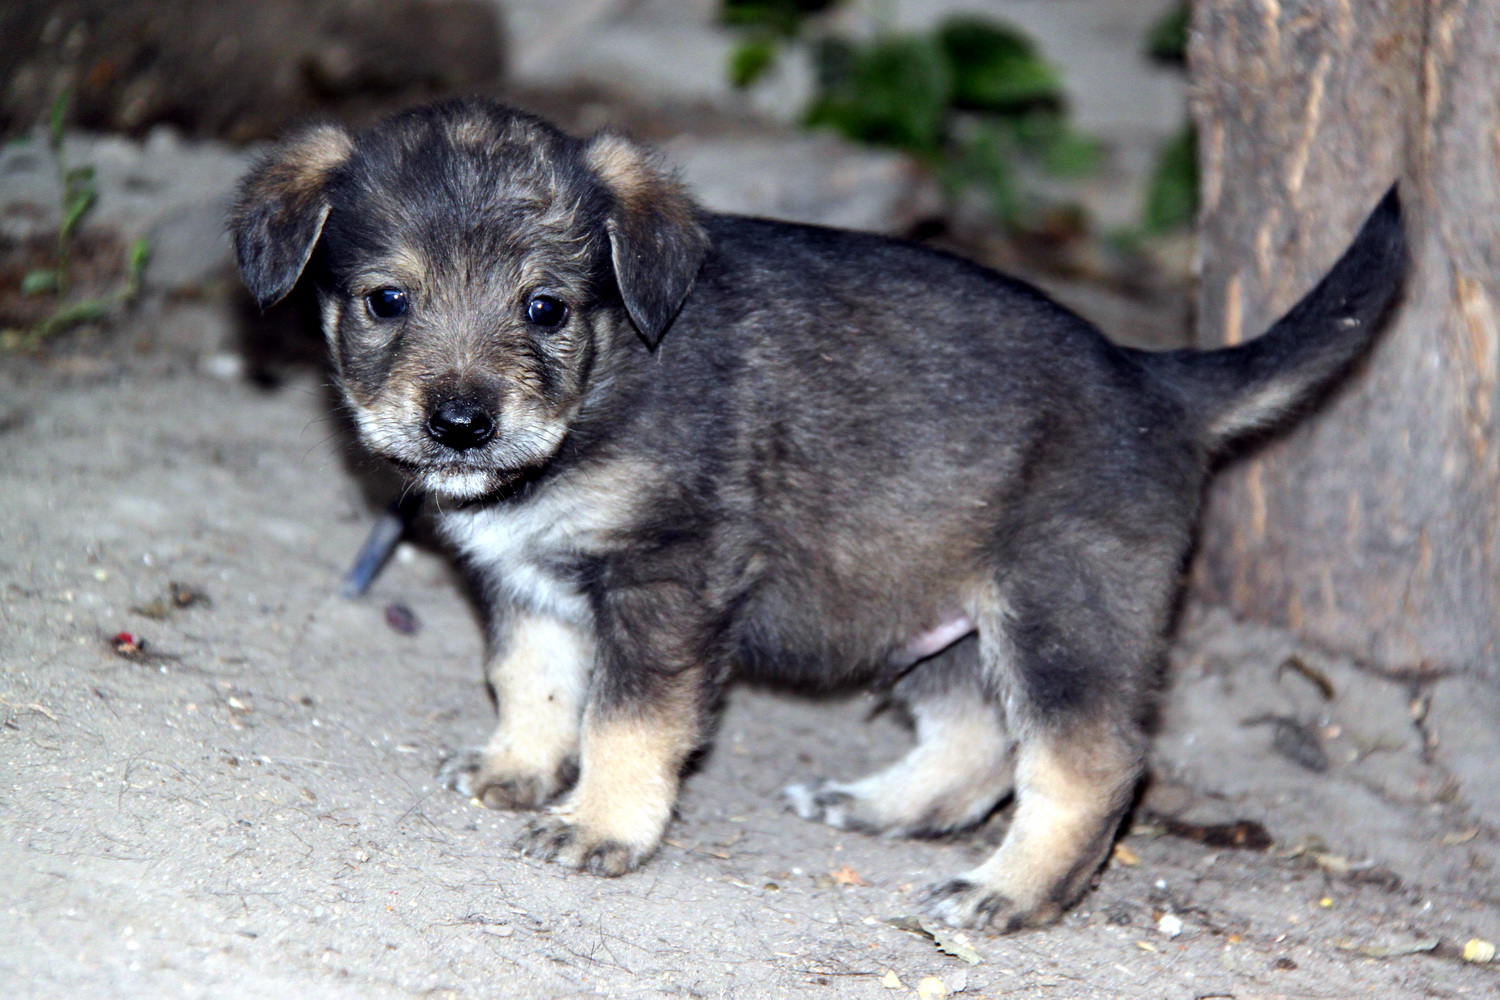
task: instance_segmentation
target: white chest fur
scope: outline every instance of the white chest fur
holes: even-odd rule
[[[578,557],[604,552],[615,544],[632,508],[639,483],[616,468],[607,475],[580,477],[552,484],[523,502],[496,504],[457,510],[439,517],[443,533],[481,574],[495,596],[508,598],[517,605],[538,614],[579,625],[590,624],[591,614],[587,599],[564,568]]]

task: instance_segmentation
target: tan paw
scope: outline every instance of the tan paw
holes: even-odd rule
[[[919,898],[918,905],[922,913],[949,926],[977,929],[987,929],[1003,934],[1029,927],[1045,926],[1056,921],[1063,911],[1063,905],[1050,900],[1029,904],[1020,902],[998,889],[963,876],[959,876],[927,886]]]
[[[500,810],[534,810],[542,808],[570,787],[577,778],[577,763],[570,759],[555,767],[522,764],[506,755],[484,750],[469,750],[454,755],[444,762],[438,776],[446,787],[478,801],[488,808]]]
[[[612,877],[622,875],[639,867],[654,850],[655,843],[645,848],[630,845],[592,830],[570,817],[555,815],[540,818],[531,823],[515,845],[523,855],[553,862],[601,876]]]

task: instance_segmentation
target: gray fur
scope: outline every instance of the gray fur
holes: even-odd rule
[[[1334,380],[1371,341],[1405,264],[1398,208],[1389,198],[1330,277],[1264,339],[1227,352],[1152,355],[1122,348],[1030,286],[954,257],[878,236],[701,213],[653,158],[615,135],[580,141],[501,106],[470,100],[410,111],[355,137],[343,162],[319,172],[286,168],[295,146],[273,155],[247,182],[234,227],[251,288],[280,291],[287,262],[305,258],[322,297],[338,378],[368,445],[440,497],[444,530],[481,581],[492,611],[498,672],[526,698],[544,691],[545,670],[530,688],[505,629],[518,615],[565,624],[594,649],[577,730],[547,741],[581,748],[577,782],[523,841],[525,850],[604,874],[620,874],[649,856],[666,824],[680,764],[705,735],[723,683],[735,671],[802,686],[884,685],[909,702],[926,729],[910,763],[867,782],[800,786],[793,803],[809,817],[903,834],[937,833],[980,817],[1010,783],[994,741],[1017,739],[1019,816],[995,860],[932,890],[926,906],[939,918],[1006,929],[1053,920],[1088,884],[1141,769],[1144,715],[1211,463],[1227,441],[1293,410]],[[530,806],[573,762],[549,758],[547,774],[516,774],[515,753],[472,764],[463,786],[496,805]],[[495,422],[494,439],[455,451],[429,430],[434,409],[455,400]],[[412,305],[399,319],[375,319],[361,297],[380,287],[401,287]],[[527,321],[527,300],[541,293],[567,303],[568,321],[548,330]],[[977,783],[946,798],[931,791],[932,768],[949,766]],[[942,735],[945,719],[982,733],[982,752]],[[494,748],[522,731],[503,703]],[[611,746],[612,760],[591,757],[590,746]],[[930,787],[904,788],[907,773]]]

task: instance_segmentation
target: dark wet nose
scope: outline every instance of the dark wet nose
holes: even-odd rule
[[[494,420],[484,408],[465,398],[456,398],[443,401],[430,412],[427,422],[427,431],[432,438],[442,444],[457,451],[464,451],[482,446],[494,436],[495,430]]]

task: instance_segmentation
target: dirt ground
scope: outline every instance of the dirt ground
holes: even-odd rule
[[[979,830],[937,843],[887,841],[806,824],[784,811],[776,790],[811,775],[854,776],[899,753],[907,734],[867,696],[818,703],[755,688],[735,690],[713,749],[687,786],[666,847],[640,872],[609,882],[518,857],[509,847],[525,818],[485,810],[440,787],[435,773],[447,754],[483,739],[491,723],[476,615],[446,561],[431,550],[407,545],[363,600],[335,594],[385,489],[344,441],[316,368],[296,368],[274,389],[244,380],[224,349],[240,337],[224,299],[155,299],[115,330],[76,336],[46,354],[0,356],[0,968],[0,987],[22,997],[870,997],[957,994],[976,997],[1493,997],[1500,967],[1463,962],[1466,941],[1500,939],[1495,831],[1478,821],[1426,749],[1420,690],[1199,608],[1185,610],[1149,788],[1097,888],[1055,928],[1002,938],[972,934],[973,966],[887,921],[911,915],[913,888],[975,863],[1003,833],[1005,809]],[[1268,830],[1268,851],[1212,845],[1237,834],[1253,843]],[[392,605],[411,612],[416,632],[391,627]],[[145,640],[137,653],[114,640],[124,630]]]
[[[783,807],[777,790],[813,776],[854,777],[902,753],[910,735],[869,695],[817,701],[750,687],[734,689],[713,747],[688,781],[665,847],[640,871],[614,881],[569,873],[512,851],[526,817],[485,810],[440,786],[440,763],[487,736],[493,721],[475,609],[441,551],[405,544],[364,599],[339,597],[339,581],[393,487],[347,440],[309,343],[280,318],[252,321],[224,266],[223,199],[246,162],[244,152],[153,131],[142,143],[80,138],[72,162],[97,165],[101,198],[89,225],[153,241],[145,298],[123,322],[66,336],[41,352],[0,352],[0,992],[20,998],[335,998],[792,997],[1223,998],[1480,997],[1500,994],[1500,965],[1463,959],[1500,937],[1500,782],[1493,782],[1495,693],[1461,678],[1391,676],[1202,607],[1184,608],[1165,688],[1149,782],[1093,892],[1056,927],[999,938],[976,932],[936,941],[910,925],[916,889],[984,858],[1005,832],[1005,807],[979,829],[934,842],[884,840],[803,823]],[[721,207],[873,228],[896,227],[923,188],[897,160],[780,132],[712,136],[678,122],[668,148],[698,190]],[[34,147],[0,150],[0,250],[55,227],[49,166]],[[1163,308],[1075,282],[1064,299],[1141,344],[1183,325]],[[1088,3],[1009,4],[1063,40]],[[607,37],[621,59],[636,27],[587,25],[579,38]],[[513,4],[515,32],[553,16],[540,1]],[[1111,67],[1095,91],[1143,94],[1118,87]]]

